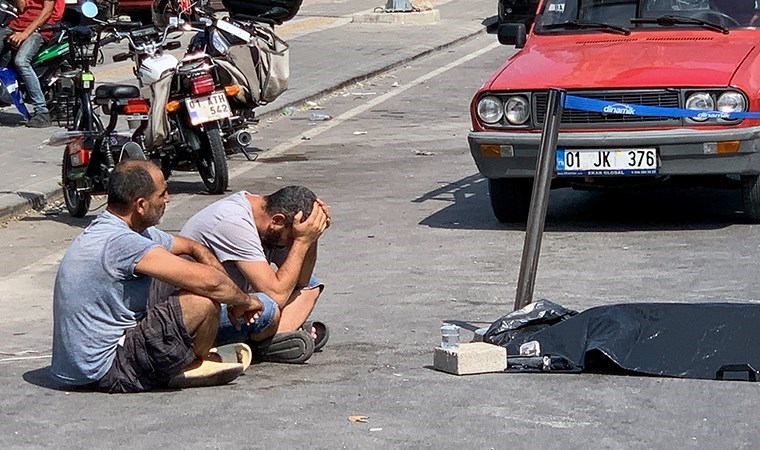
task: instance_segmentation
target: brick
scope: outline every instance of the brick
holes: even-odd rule
[[[442,349],[439,347],[435,348],[434,357],[434,369],[457,375],[477,374],[481,373],[500,372],[504,371],[507,367],[507,361],[506,348],[481,342],[474,342],[470,343],[463,343],[456,349]]]

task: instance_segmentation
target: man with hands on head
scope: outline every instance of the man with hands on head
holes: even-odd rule
[[[236,342],[245,342],[252,346],[255,360],[294,363],[304,363],[314,351],[322,348],[329,337],[327,326],[323,322],[307,321],[324,286],[313,274],[317,258],[318,240],[330,225],[328,207],[308,188],[301,186],[288,186],[268,195],[255,195],[245,191],[238,192],[211,204],[189,219],[179,234],[194,239],[210,249],[220,261],[229,275],[244,292],[255,293],[265,306],[260,318],[252,325],[243,325],[237,331],[222,312],[220,331],[216,343],[220,345]]]
[[[81,386],[111,393],[148,391],[156,388],[201,386],[228,383],[245,370],[244,364],[212,362],[208,360],[218,328],[220,304],[228,304],[233,315],[251,324],[264,307],[257,298],[242,292],[226,274],[220,263],[208,249],[190,239],[172,236],[156,228],[169,201],[166,182],[160,170],[151,161],[127,160],[116,165],[109,182],[107,208],[74,240],[62,259],[55,282],[52,374],[58,380],[70,386]]]

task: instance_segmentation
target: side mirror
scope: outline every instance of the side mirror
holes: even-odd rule
[[[497,33],[499,42],[504,45],[515,45],[516,48],[521,48],[525,45],[527,34],[525,24],[521,23],[504,23],[499,25]]]
[[[98,7],[92,0],[86,0],[81,3],[80,8],[82,14],[87,18],[95,18],[98,14]]]

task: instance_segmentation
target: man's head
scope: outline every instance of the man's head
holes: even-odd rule
[[[263,197],[265,202],[264,209],[270,220],[265,230],[260,230],[262,244],[267,247],[282,247],[287,245],[291,239],[292,226],[295,216],[299,211],[303,213],[301,220],[305,220],[311,213],[317,197],[310,189],[302,186],[287,186],[269,195]]]
[[[166,205],[169,201],[167,185],[162,173],[153,163],[143,160],[132,160],[128,159],[117,164],[110,177],[108,189],[108,209],[121,216],[130,216],[132,229],[141,230],[160,223]]]

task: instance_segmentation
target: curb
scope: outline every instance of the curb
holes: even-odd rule
[[[261,107],[261,112],[256,115],[260,119],[272,118],[279,115],[281,110],[288,107],[298,107],[308,101],[314,101],[340,90],[350,85],[372,78],[439,51],[464,42],[465,42],[487,32],[485,27],[477,31],[436,46],[388,65],[350,78],[335,85],[318,92],[276,107],[269,107],[265,105]],[[63,200],[63,191],[57,181],[52,181],[57,187],[45,189],[41,192],[12,191],[7,194],[17,194],[19,201],[0,199],[0,223],[5,223],[17,217],[25,215],[31,211],[40,211],[52,204]]]

